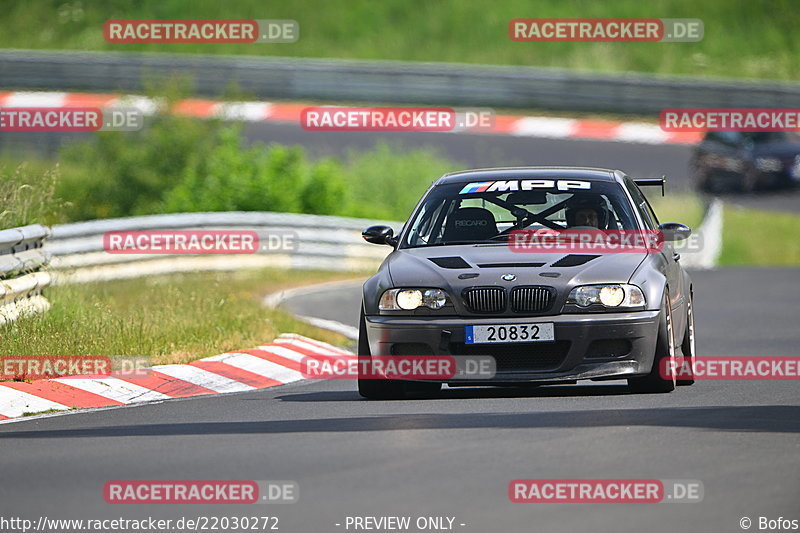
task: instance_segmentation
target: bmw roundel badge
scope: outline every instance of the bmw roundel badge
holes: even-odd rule
[[[505,274],[500,278],[505,281],[512,281],[516,280],[516,276],[513,274]]]

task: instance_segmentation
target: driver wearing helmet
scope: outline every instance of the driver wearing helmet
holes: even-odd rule
[[[567,226],[569,228],[584,227],[603,229],[607,229],[609,218],[609,210],[604,199],[599,196],[593,195],[591,196],[575,196],[567,203],[565,211]]]

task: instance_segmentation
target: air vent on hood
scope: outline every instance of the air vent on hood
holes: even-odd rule
[[[587,263],[590,261],[600,256],[596,255],[586,255],[570,254],[560,259],[552,264],[551,267],[568,267],[579,266]]]
[[[545,265],[545,263],[485,263],[476,265],[481,268],[513,268],[517,267],[521,268],[534,267],[541,267]]]
[[[458,269],[471,268],[470,264],[460,257],[456,256],[450,257],[444,257],[430,258],[428,259],[438,266],[442,268],[453,269]]]

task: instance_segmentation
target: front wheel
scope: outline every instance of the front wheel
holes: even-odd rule
[[[695,344],[695,325],[693,305],[693,296],[690,295],[687,305],[687,325],[685,334],[681,346],[683,361],[679,374],[683,377],[675,382],[679,386],[688,386],[694,384],[696,351]]]
[[[676,348],[674,340],[672,314],[668,291],[665,291],[664,300],[662,304],[662,319],[660,323],[653,364],[650,373],[646,376],[628,379],[629,389],[635,393],[665,393],[673,391],[676,385],[675,358]]]

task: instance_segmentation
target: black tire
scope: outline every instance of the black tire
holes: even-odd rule
[[[667,379],[663,378],[660,371],[670,361],[675,362],[675,347],[671,306],[669,302],[669,294],[667,289],[662,304],[662,319],[660,323],[653,364],[649,374],[643,377],[631,378],[627,379],[629,388],[633,393],[665,393],[673,391],[676,386],[676,377],[674,372],[670,373],[671,377]]]
[[[684,337],[681,346],[681,350],[683,357],[683,363],[680,369],[689,371],[688,375],[683,372],[680,374],[686,376],[685,378],[676,380],[676,385],[681,386],[689,386],[695,383],[694,375],[696,351],[695,340],[695,325],[693,305],[693,295],[690,295],[687,305],[687,325]]]
[[[358,386],[358,391],[361,396],[367,399],[374,400],[383,400],[404,399],[406,396],[406,383],[398,380],[378,379],[366,379],[361,377],[361,369],[364,362],[370,359],[371,354],[367,337],[366,324],[364,313],[362,309],[360,318],[358,348],[359,371]]]

